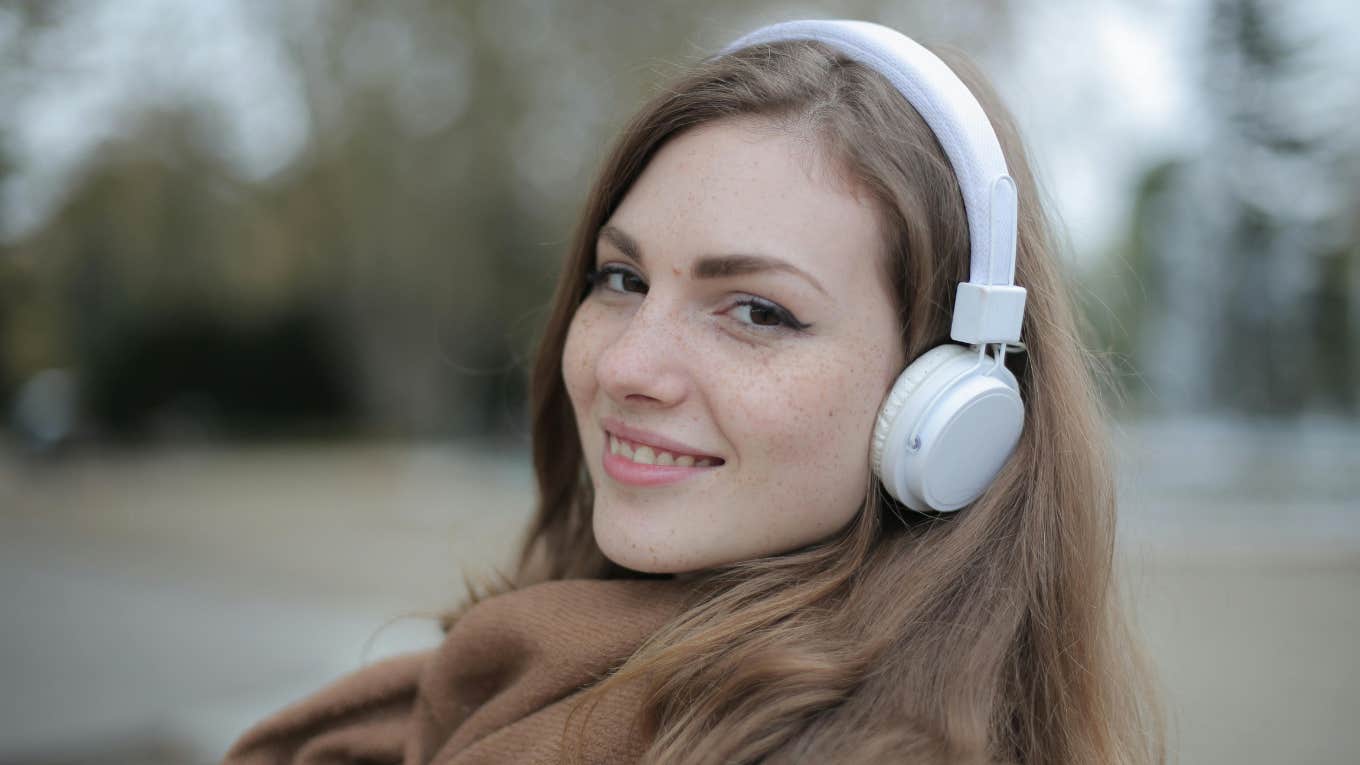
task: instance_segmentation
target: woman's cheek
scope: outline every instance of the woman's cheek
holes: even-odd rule
[[[733,370],[719,378],[727,381],[725,413],[736,420],[727,423],[734,436],[748,447],[748,457],[754,458],[762,453],[769,462],[769,469],[777,471],[787,467],[799,472],[819,469],[829,448],[837,442],[831,438],[836,429],[846,424],[831,416],[843,409],[837,397],[841,384],[840,379],[820,377],[821,364],[814,358],[799,354],[776,363],[762,365],[757,369]]]
[[[792,435],[816,433],[824,437],[826,427],[842,424],[837,421],[836,415],[844,412],[847,398],[851,395],[843,369],[820,353],[801,353],[765,366],[750,376],[750,384],[742,386],[747,395],[746,404],[753,416],[761,419],[752,423],[759,431]]]
[[[585,399],[593,385],[594,356],[598,354],[592,342],[596,340],[595,321],[587,302],[578,309],[569,326],[563,352],[563,377],[570,398],[577,409],[586,404]]]

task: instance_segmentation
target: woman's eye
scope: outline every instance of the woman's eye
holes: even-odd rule
[[[784,307],[765,299],[748,296],[740,299],[726,313],[741,323],[762,332],[804,331],[812,325],[800,321]],[[629,267],[612,263],[590,270],[587,274],[587,283],[590,290],[601,288],[611,293],[622,294],[648,294],[649,286],[643,278]]]
[[[778,305],[764,300],[753,298],[743,298],[731,311],[731,315],[742,322],[756,327],[767,328],[784,328],[796,331],[806,330],[810,325],[799,321],[790,312]]]
[[[759,326],[777,326],[782,323],[780,317],[770,307],[752,303],[745,303],[737,306],[735,313],[740,317],[744,316],[743,321]]]
[[[648,287],[647,283],[632,270],[616,265],[607,265],[589,272],[588,279],[591,286],[602,286],[611,291],[621,293],[633,293],[646,294]]]

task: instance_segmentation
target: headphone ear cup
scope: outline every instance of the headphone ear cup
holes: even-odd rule
[[[880,408],[871,441],[871,467],[879,479],[883,481],[882,460],[888,436],[893,430],[894,423],[912,393],[920,388],[922,382],[932,373],[949,361],[962,355],[970,355],[969,350],[959,345],[947,344],[930,349],[916,358],[897,378]]]
[[[924,353],[901,374],[880,410],[871,448],[872,465],[876,476],[891,496],[915,511],[953,512],[969,504],[987,489],[1015,449],[1023,427],[1024,407],[1016,378],[1004,366],[979,355],[979,349],[947,344]]]

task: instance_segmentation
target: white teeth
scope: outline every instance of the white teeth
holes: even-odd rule
[[[714,465],[715,461],[710,458],[697,458],[691,455],[684,455],[676,456],[671,452],[656,450],[646,445],[639,445],[635,447],[627,441],[619,438],[611,433],[609,437],[609,450],[611,454],[620,455],[636,463],[649,465],[690,467],[695,466],[702,467]]]

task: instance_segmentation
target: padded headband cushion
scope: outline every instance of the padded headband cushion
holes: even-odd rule
[[[931,349],[917,358],[900,374],[886,398],[880,410],[871,440],[871,466],[876,473],[881,473],[881,460],[892,424],[913,392],[917,390],[925,379],[951,359],[964,355],[973,355],[968,349],[957,345],[942,345]]]
[[[747,47],[790,40],[806,40],[825,44],[884,76],[916,110],[933,131],[958,180],[968,224],[970,247],[970,279],[958,287],[950,332],[952,340],[969,344],[1018,341],[1022,329],[1025,289],[1014,285],[1018,211],[1017,187],[1009,174],[999,141],[982,106],[955,73],[929,50],[892,28],[869,22],[853,20],[800,20],[768,25],[742,36],[721,50],[719,56]]]
[[[798,20],[768,25],[742,36],[721,50],[720,56],[753,45],[790,40],[809,40],[825,43],[883,75],[908,100],[933,131],[957,175],[967,215],[972,255],[970,281],[980,284],[1001,285],[1014,283],[1014,234],[1017,217],[1015,187],[1011,180],[1000,144],[983,109],[969,89],[945,63],[923,46],[890,27],[858,20]]]

